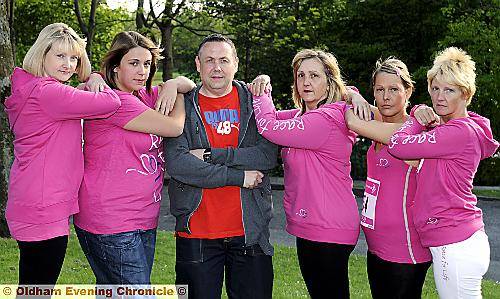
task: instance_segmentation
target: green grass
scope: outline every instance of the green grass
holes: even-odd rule
[[[152,85],[154,86],[159,84],[163,82],[162,75],[162,71],[157,71],[154,76],[153,78]],[[173,74],[173,78],[175,78],[181,74],[177,72],[174,72]]]
[[[308,298],[307,291],[301,276],[296,255],[295,248],[276,246],[276,251],[273,259],[275,275],[273,298]],[[95,284],[95,279],[89,265],[79,246],[75,233],[72,231],[70,236],[67,254],[58,284]],[[174,274],[175,246],[174,236],[171,232],[159,231],[157,241],[156,254],[152,277],[152,284],[173,284],[175,280]],[[0,284],[13,284],[17,283],[18,259],[18,249],[15,241],[11,239],[0,239],[0,276]],[[366,257],[358,255],[351,255],[349,267],[351,298],[371,298],[365,266]],[[483,298],[500,298],[500,284],[489,280],[483,280]],[[422,298],[438,298],[434,285],[431,271],[429,271],[424,286]]]
[[[473,189],[473,193],[478,196],[482,196],[494,198],[500,199],[500,190],[488,190],[480,189],[482,190],[477,189]]]

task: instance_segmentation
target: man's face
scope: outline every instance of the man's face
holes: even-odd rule
[[[199,55],[196,58],[196,62],[197,70],[200,74],[203,86],[208,96],[221,96],[230,92],[232,87],[232,82],[237,71],[238,67],[238,59],[234,54],[230,45],[225,42],[208,42],[201,47]]]

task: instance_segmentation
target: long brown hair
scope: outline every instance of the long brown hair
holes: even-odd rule
[[[117,34],[113,40],[111,47],[102,60],[101,65],[101,72],[105,75],[105,80],[110,87],[117,89],[115,68],[120,65],[121,60],[132,48],[141,47],[150,51],[152,55],[152,61],[149,76],[146,81],[146,89],[149,94],[151,90],[152,81],[157,69],[157,61],[162,58],[160,54],[160,49],[148,38],[134,31],[124,31]]]

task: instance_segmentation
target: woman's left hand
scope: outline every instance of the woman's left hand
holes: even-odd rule
[[[350,96],[354,114],[361,119],[367,121],[372,120],[371,114],[371,110],[370,105],[359,93],[352,89],[348,88],[348,95]]]
[[[253,83],[248,83],[247,86],[251,93],[255,96],[260,96],[267,92],[271,91],[272,88],[270,82],[270,77],[267,75],[259,75],[251,82]]]
[[[99,73],[91,73],[89,77],[89,78],[85,84],[85,90],[93,92],[98,92],[103,91],[105,87],[107,84],[106,83]]]
[[[169,80],[159,85],[159,91],[158,98],[155,104],[155,110],[162,114],[167,115],[172,111],[177,97],[177,84],[173,81]]]

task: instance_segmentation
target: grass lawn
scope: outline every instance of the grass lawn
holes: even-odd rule
[[[308,298],[307,291],[301,276],[294,248],[276,246],[276,251],[273,259],[275,274],[273,298]],[[79,246],[75,233],[72,231],[69,241],[68,251],[58,283],[63,284],[94,284],[95,280],[89,265]],[[155,262],[152,277],[152,284],[174,284],[174,276],[175,245],[173,233],[161,231],[158,234]],[[15,241],[11,239],[0,239],[0,280],[0,284],[13,284],[17,282],[17,275],[18,249]],[[371,298],[369,288],[365,266],[366,258],[359,255],[351,255],[349,271],[351,298]],[[500,284],[487,280],[483,280],[483,298],[500,298]],[[431,271],[428,272],[422,298],[438,298],[434,288],[434,284]]]
[[[473,189],[473,193],[478,196],[482,196],[489,197],[493,198],[500,199],[500,190],[481,189]]]

